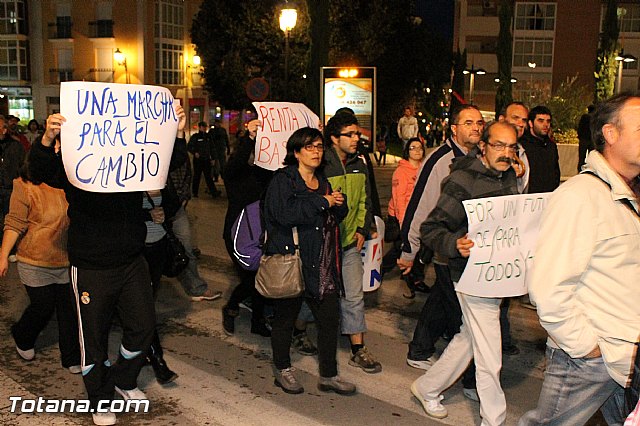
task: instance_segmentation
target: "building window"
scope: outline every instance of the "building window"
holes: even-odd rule
[[[516,3],[515,26],[515,30],[533,30],[554,31],[555,27],[555,17],[556,7],[555,3]]]
[[[496,17],[498,12],[497,7],[497,0],[467,0],[467,16],[472,17],[479,17],[483,16],[488,17]]]
[[[624,10],[623,14],[621,14],[620,25],[620,32],[640,32],[640,5],[636,4],[625,4],[619,8],[620,11]]]
[[[490,36],[467,36],[465,41],[465,45],[468,54],[472,54],[476,53],[481,54],[495,54],[497,51],[497,46],[498,38]]]
[[[184,51],[184,33],[185,29],[184,20],[184,4],[182,0],[156,0],[155,5],[155,18],[154,27],[156,72],[155,73],[156,84],[175,85],[183,84],[184,78],[183,49]]]
[[[27,17],[25,1],[21,0],[6,0],[0,2],[0,34],[22,34],[26,35],[28,33],[27,22]]]
[[[28,62],[28,41],[8,40],[0,40],[0,80],[25,80],[25,81],[30,79]]]
[[[553,52],[553,39],[533,38],[525,38],[517,37],[514,41],[513,66],[516,67],[527,67],[529,62],[535,62],[537,67],[552,68]]]

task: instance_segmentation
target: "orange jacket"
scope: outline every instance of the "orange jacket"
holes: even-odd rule
[[[397,218],[401,226],[403,221],[406,209],[411,197],[417,177],[418,167],[414,167],[408,160],[401,159],[392,177],[392,195],[388,207],[388,214]]]

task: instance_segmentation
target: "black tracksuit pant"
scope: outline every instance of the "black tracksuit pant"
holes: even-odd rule
[[[146,359],[146,355],[152,340],[155,328],[155,314],[152,290],[148,267],[141,254],[126,265],[98,270],[71,267],[71,278],[76,304],[79,314],[79,324],[81,355],[84,382],[92,408],[96,408],[99,400],[111,400],[114,396],[114,385],[126,391],[137,387],[137,377]],[[118,360],[110,367],[108,359],[108,339],[114,313],[119,316],[123,331]]]

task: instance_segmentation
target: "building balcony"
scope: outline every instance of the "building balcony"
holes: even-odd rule
[[[58,84],[62,82],[74,80],[73,75],[73,69],[51,68],[53,69],[49,69],[50,77],[50,84]]]
[[[48,23],[48,37],[50,40],[61,39],[72,39],[72,23],[64,24]]]
[[[112,68],[91,68],[82,78],[83,81],[98,82],[114,82],[114,76],[115,70]]]
[[[99,20],[95,21],[89,21],[89,38],[114,38],[113,30],[113,26],[114,22],[111,20]]]

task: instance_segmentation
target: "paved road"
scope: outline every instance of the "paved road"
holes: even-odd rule
[[[346,339],[341,338],[338,358],[341,375],[357,384],[359,393],[350,397],[322,393],[316,389],[317,361],[315,357],[304,357],[294,353],[291,358],[307,391],[300,395],[287,395],[273,385],[269,340],[249,333],[250,324],[248,311],[242,311],[236,323],[236,336],[228,337],[221,330],[221,309],[224,301],[191,302],[175,280],[165,279],[157,301],[159,328],[168,363],[180,376],[174,384],[164,387],[156,384],[151,367],[144,367],[138,382],[152,401],[149,414],[119,414],[118,425],[343,425],[350,424],[373,425],[434,425],[438,424],[465,425],[479,424],[479,405],[463,397],[459,383],[445,393],[449,417],[439,422],[426,417],[421,406],[409,391],[409,386],[421,373],[405,364],[407,347],[418,315],[426,296],[421,294],[411,301],[403,297],[404,286],[396,270],[386,276],[382,289],[366,296],[368,328],[367,344],[384,367],[380,374],[369,375],[348,365],[348,345]],[[19,282],[14,266],[7,278],[0,280],[0,334],[5,337],[0,340],[0,422],[4,425],[93,424],[88,414],[11,414],[9,396],[80,399],[85,397],[80,376],[70,374],[59,365],[55,321],[50,324],[37,343],[35,361],[23,362],[15,352],[8,328],[19,317],[27,302],[26,294]],[[535,405],[540,388],[544,361],[543,352],[545,334],[538,324],[536,314],[514,302],[511,311],[512,332],[522,354],[505,359],[502,377],[508,404],[507,424],[514,425],[521,414]],[[226,298],[236,281],[221,238],[226,202],[224,198],[213,200],[203,195],[188,205],[198,243],[203,255],[200,261],[200,271],[214,289],[224,291]],[[395,166],[392,161],[376,171],[384,206],[389,197],[391,175]],[[113,359],[117,353],[120,331],[115,325],[110,343]],[[429,269],[427,282],[432,282],[434,272]]]

